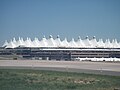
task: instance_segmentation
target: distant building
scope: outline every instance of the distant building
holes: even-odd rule
[[[35,59],[54,60],[52,59],[59,60],[75,60],[83,58],[81,59],[85,60],[94,60],[94,62],[96,58],[120,58],[120,42],[119,42],[115,39],[114,39],[111,41],[108,39],[104,41],[102,39],[96,40],[95,36],[91,39],[88,38],[88,36],[83,40],[79,37],[78,36],[78,40],[75,41],[74,38],[70,41],[68,42],[66,37],[62,42],[61,40],[59,36],[59,35],[54,39],[51,34],[48,39],[44,36],[40,41],[38,38],[35,38],[33,41],[29,38],[28,38],[25,40],[22,39],[24,38],[19,38],[17,41],[14,37],[10,42],[5,41],[5,42],[1,49],[0,50],[0,57],[10,57],[8,56],[15,57],[16,55],[16,59],[20,58],[25,59]]]

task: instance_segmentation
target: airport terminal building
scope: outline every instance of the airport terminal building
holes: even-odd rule
[[[93,38],[89,39],[88,36],[84,39],[82,40],[79,36],[77,40],[74,40],[74,38],[70,41],[66,40],[68,39],[66,38],[63,40],[60,39],[59,35],[54,39],[51,34],[48,39],[44,36],[40,41],[38,38],[36,38],[33,40],[32,40],[29,38],[28,37],[25,41],[23,38],[19,38],[17,41],[14,37],[10,42],[5,41],[4,45],[0,48],[0,58],[4,58],[19,59],[27,59],[52,60],[84,60],[101,61],[119,61],[120,59],[120,42],[119,42],[115,39],[111,40],[107,39],[104,41],[102,39],[96,40],[95,35]]]

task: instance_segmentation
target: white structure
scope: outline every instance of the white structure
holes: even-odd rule
[[[100,39],[97,41],[95,37],[95,36],[91,39],[88,38],[88,36],[84,39],[82,40],[79,36],[78,40],[75,41],[73,37],[72,40],[68,42],[67,38],[65,38],[62,42],[61,40],[59,36],[59,34],[55,40],[52,36],[51,34],[47,40],[45,36],[40,40],[37,38],[36,38],[33,40],[32,40],[29,38],[25,39],[27,40],[22,40],[24,39],[19,37],[19,38],[17,41],[14,37],[12,41],[11,39],[10,42],[5,41],[5,44],[4,42],[3,47],[9,48],[24,47],[63,47],[70,48],[68,47],[75,48],[120,48],[120,42],[119,42],[115,39],[111,40],[111,41],[108,39],[104,40],[106,41],[104,43],[102,39]]]
[[[120,61],[120,58],[78,58],[80,57],[76,58],[73,60],[82,61],[96,61],[94,62],[98,61],[100,62],[101,61]]]

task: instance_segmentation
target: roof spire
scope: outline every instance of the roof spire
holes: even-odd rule
[[[58,34],[57,37],[58,38],[60,38]]]

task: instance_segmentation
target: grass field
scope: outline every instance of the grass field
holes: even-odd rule
[[[79,73],[62,72],[52,71],[47,71],[35,70],[11,69],[0,69],[0,90],[120,90],[120,76],[115,76],[99,75]]]

